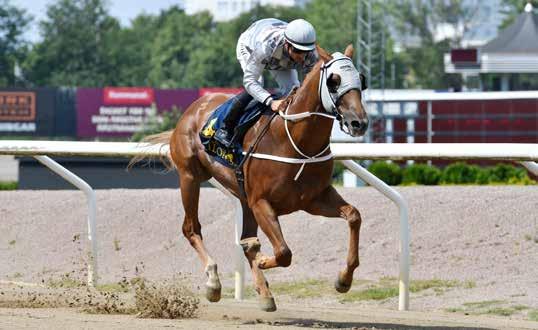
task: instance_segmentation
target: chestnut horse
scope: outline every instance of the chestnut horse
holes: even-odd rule
[[[364,135],[368,125],[368,119],[360,96],[365,84],[357,86],[358,73],[352,63],[353,47],[349,45],[342,56],[346,61],[339,71],[328,74],[325,66],[332,61],[332,56],[318,46],[320,59],[293,96],[288,96],[286,113],[272,119],[264,115],[245,135],[243,146],[245,150],[255,141],[265,125],[269,125],[267,132],[258,140],[253,155],[266,154],[281,157],[281,161],[253,157],[249,157],[244,164],[246,198],[242,195],[233,169],[224,166],[207,154],[200,140],[199,133],[212,111],[225,101],[228,96],[221,94],[212,94],[201,97],[186,110],[174,130],[159,134],[147,140],[156,143],[169,143],[171,157],[179,174],[181,195],[185,214],[182,229],[183,233],[198,254],[208,277],[206,296],[212,302],[220,300],[221,286],[217,271],[217,265],[204,246],[198,214],[200,183],[213,177],[241,201],[243,216],[241,243],[252,272],[255,288],[259,295],[260,308],[266,311],[276,311],[276,306],[263,273],[264,269],[289,266],[292,260],[292,253],[284,240],[278,217],[303,209],[311,214],[346,219],[350,230],[349,245],[346,266],[339,272],[335,285],[337,292],[348,292],[352,283],[353,273],[359,264],[358,248],[361,217],[357,209],[345,201],[331,185],[333,161],[328,147],[334,118],[327,118],[326,101],[333,105],[332,110],[340,122],[342,129],[347,128],[347,133],[353,136]],[[262,255],[257,237],[259,225],[273,246],[273,256]],[[304,160],[314,155],[318,156],[317,162],[313,161],[306,164],[299,161],[293,163],[282,161],[283,158]],[[330,94],[331,101],[323,100],[322,86]],[[303,117],[304,113],[319,114]],[[347,90],[338,89],[343,86],[348,86]]]

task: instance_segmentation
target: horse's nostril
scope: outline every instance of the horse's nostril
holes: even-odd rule
[[[363,126],[362,125],[359,121],[352,121],[351,124],[352,127],[358,129],[359,129]]]

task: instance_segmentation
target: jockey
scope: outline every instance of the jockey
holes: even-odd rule
[[[318,55],[315,49],[316,35],[314,28],[310,23],[302,19],[296,19],[289,23],[273,18],[259,20],[252,24],[240,37],[237,44],[236,52],[237,58],[244,73],[243,79],[244,91],[234,97],[233,103],[227,117],[223,120],[224,125],[215,134],[215,139],[228,147],[233,143],[234,130],[242,111],[253,98],[269,107],[277,112],[282,100],[275,100],[263,86],[263,70],[267,68],[279,86],[278,95],[282,96],[286,95],[295,87],[300,86],[297,69],[301,69],[305,75],[312,69],[318,59]]]

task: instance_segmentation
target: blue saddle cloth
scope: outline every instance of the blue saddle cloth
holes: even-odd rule
[[[199,134],[201,141],[204,146],[207,153],[214,157],[217,161],[226,166],[232,168],[236,168],[243,158],[243,150],[242,146],[244,137],[249,128],[253,126],[261,116],[267,107],[261,103],[256,101],[251,102],[243,111],[235,129],[235,142],[228,149],[223,145],[214,139],[214,135],[219,128],[223,126],[223,120],[230,110],[232,104],[233,98],[231,98],[214,110],[202,128]]]

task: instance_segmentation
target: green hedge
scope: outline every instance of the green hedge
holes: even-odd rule
[[[419,184],[422,185],[435,185],[439,184],[442,174],[441,170],[435,167],[424,164],[413,164],[403,169],[403,177],[402,184],[407,185]]]
[[[369,171],[383,181],[389,185],[399,185],[402,181],[402,172],[400,167],[396,164],[389,162],[378,161],[371,164],[368,168]]]
[[[536,184],[536,181],[532,180],[525,169],[505,164],[501,164],[491,167],[481,167],[460,162],[454,163],[447,166],[442,170],[434,166],[423,164],[413,164],[403,168],[394,163],[379,161],[371,164],[368,168],[368,170],[389,185],[433,185],[442,184],[446,185],[455,184],[508,184],[529,185]]]
[[[0,182],[0,190],[16,190],[18,186],[18,183],[16,182]]]

